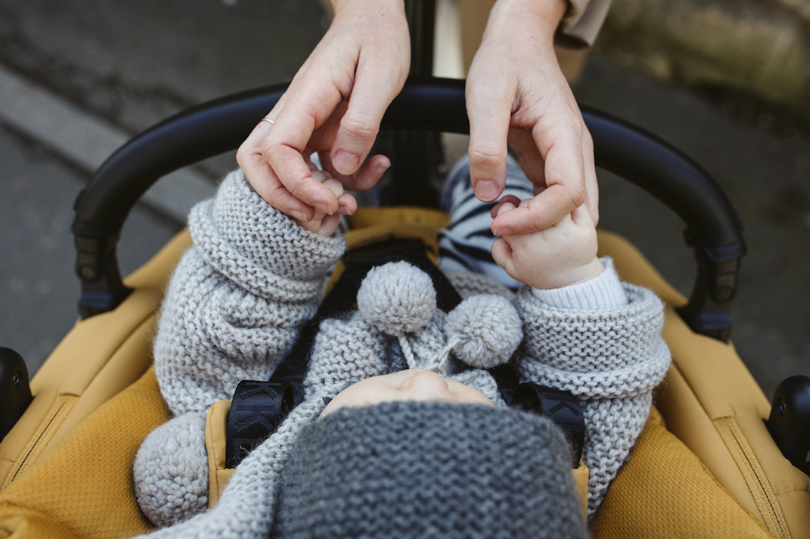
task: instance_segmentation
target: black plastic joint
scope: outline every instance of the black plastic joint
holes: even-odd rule
[[[788,378],[781,382],[774,393],[771,412],[766,424],[769,431],[784,457],[790,461],[792,465],[810,476],[810,376],[796,375]]]
[[[738,276],[740,265],[740,258],[733,259],[720,262],[710,261],[707,263],[708,269],[708,273],[711,283],[711,287],[710,292],[713,300],[718,304],[723,304],[732,301],[736,296],[738,288]]]
[[[102,264],[104,253],[105,242],[102,238],[89,237],[76,234],[74,239],[74,243],[77,254],[75,265],[75,273],[82,282],[96,282],[102,277]]]
[[[0,348],[0,441],[12,429],[33,399],[30,388],[28,371],[24,360],[17,352],[8,348]]]

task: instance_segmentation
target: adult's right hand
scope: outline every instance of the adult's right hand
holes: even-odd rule
[[[317,151],[323,168],[349,190],[362,191],[374,186],[391,163],[386,156],[376,155],[363,164],[375,140],[385,110],[404,85],[409,70],[410,54],[409,33],[402,0],[332,0],[336,15],[328,31],[296,75],[282,98],[267,116],[273,123],[261,121],[237,151],[237,161],[258,194],[279,210],[305,222],[312,219],[317,209],[329,215],[354,212],[357,202],[346,192],[338,199],[330,189],[312,177],[304,157]]]

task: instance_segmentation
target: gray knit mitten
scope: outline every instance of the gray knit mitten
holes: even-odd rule
[[[149,435],[138,451],[133,466],[133,475],[136,499],[141,509],[150,521],[160,527],[172,526],[206,510],[208,506],[208,464],[205,439],[206,413],[188,413],[173,419],[159,427]]]
[[[652,402],[652,390],[663,380],[670,362],[669,350],[661,335],[663,324],[663,305],[653,292],[644,288],[620,283],[610,259],[602,259],[607,269],[601,276],[581,284],[554,290],[538,291],[526,287],[518,293],[517,306],[524,323],[525,339],[516,359],[522,380],[570,391],[582,404],[586,427],[583,461],[589,468],[588,515],[592,520],[611,482],[627,459],[647,420]]]
[[[450,539],[535,538],[588,537],[573,483],[563,433],[549,420],[529,414],[479,405],[414,402],[392,402],[364,408],[344,408],[303,429],[283,468],[276,520],[271,537],[347,539],[361,537],[369,539],[431,537]]]

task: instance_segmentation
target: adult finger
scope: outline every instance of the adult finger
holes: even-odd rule
[[[324,170],[327,170],[334,178],[339,180],[347,189],[357,191],[364,191],[369,189],[376,185],[386,171],[391,165],[390,159],[383,155],[375,155],[368,159],[359,170],[349,175],[340,174],[335,168],[332,162],[331,155],[327,152],[319,152],[319,157]]]
[[[365,63],[361,61],[357,68],[356,77],[349,100],[348,109],[341,120],[330,154],[335,171],[342,175],[348,176],[357,172],[371,149],[378,133],[383,115],[393,99],[403,87],[405,78],[396,65],[386,65],[385,58],[375,57]]]
[[[474,192],[479,199],[485,202],[494,201],[503,191],[506,179],[507,140],[515,92],[514,86],[494,84],[489,80],[483,83],[471,78],[467,83],[466,95],[467,111],[470,122],[469,162],[471,179]]]
[[[587,195],[584,168],[581,130],[576,125],[552,122],[555,128],[543,133],[540,122],[534,127],[533,132],[535,142],[541,151],[547,146],[545,158],[545,181],[547,188],[532,199],[526,208],[498,217],[493,221],[492,230],[495,235],[516,234],[524,234],[540,231],[556,223],[585,202]],[[554,141],[547,144],[547,140]]]
[[[284,214],[289,215],[298,220],[305,222],[310,220],[314,214],[314,210],[292,195],[269,167],[256,167],[252,176],[248,176],[250,183],[261,197]]]
[[[328,82],[317,80],[308,85],[305,76],[302,83],[290,88],[288,99],[262,143],[262,154],[281,182],[292,195],[307,205],[331,215],[338,211],[338,201],[328,188],[312,178],[303,155],[313,131],[319,126],[326,122],[341,99],[340,93],[335,86]]]
[[[543,230],[557,223],[577,207],[572,201],[569,193],[564,186],[555,185],[545,190],[529,201],[527,206],[517,208],[512,211],[498,216],[494,219],[491,229],[494,235],[499,236],[517,234],[527,234]]]
[[[236,156],[238,164],[245,174],[249,182],[260,196],[282,212],[304,222],[313,215],[314,210],[291,194],[281,182],[272,169],[265,160],[261,152],[261,144],[271,127],[269,122],[260,121],[238,150]],[[267,116],[272,116],[277,109],[278,106]]]
[[[597,225],[599,220],[599,197],[598,182],[595,167],[595,158],[594,153],[593,140],[586,126],[583,130],[583,142],[582,146],[585,177],[586,199],[585,203],[593,221],[593,225]]]
[[[510,147],[513,151],[525,175],[532,183],[535,187],[535,194],[545,188],[545,161],[539,151],[530,132],[522,129],[511,129],[509,133],[508,142]]]

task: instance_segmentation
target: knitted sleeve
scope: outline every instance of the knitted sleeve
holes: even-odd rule
[[[296,340],[302,324],[314,315],[323,292],[328,272],[345,250],[345,242],[341,236],[328,238],[308,232],[269,205],[253,191],[242,172],[238,169],[226,177],[215,198],[198,204],[190,213],[188,226],[194,242],[174,271],[162,308],[154,350],[156,370],[162,394],[173,414],[207,410],[217,400],[231,397],[239,381],[245,379],[266,380]]]
[[[519,292],[516,305],[523,322],[524,340],[516,359],[521,379],[572,392],[580,400],[585,417],[586,431],[583,460],[589,469],[588,516],[594,517],[610,483],[626,460],[647,419],[652,402],[652,390],[662,381],[670,362],[670,353],[661,335],[663,324],[663,304],[651,291],[633,285],[620,283],[610,260],[605,258],[606,272],[591,281],[553,291],[536,291],[526,287]]]

